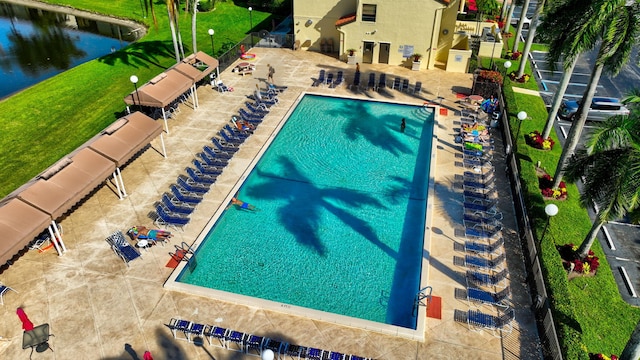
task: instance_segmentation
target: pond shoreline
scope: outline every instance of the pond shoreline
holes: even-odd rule
[[[0,2],[40,9],[54,12],[58,12],[80,17],[114,24],[131,28],[137,41],[138,40],[146,35],[147,29],[145,25],[141,23],[132,20],[114,17],[78,9],[67,6],[59,5],[55,5],[33,0],[1,0]]]

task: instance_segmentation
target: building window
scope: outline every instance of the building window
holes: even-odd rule
[[[376,9],[377,5],[367,4],[363,4],[362,13],[362,21],[373,22],[377,21],[376,20]]]

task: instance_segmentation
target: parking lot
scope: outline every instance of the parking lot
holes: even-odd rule
[[[640,299],[637,294],[640,290],[640,226],[632,225],[623,219],[617,222],[611,222],[605,226],[599,235],[599,239],[604,250],[623,299],[634,306],[640,306]],[[603,73],[596,90],[596,96],[601,96],[621,98],[628,94],[633,87],[640,87],[640,68],[637,64],[638,49],[634,48],[629,61],[616,76]],[[551,64],[546,60],[546,52],[532,52],[530,58],[532,66],[535,72],[534,77],[539,83],[541,96],[549,107],[562,76],[562,68],[561,63]],[[597,54],[597,48],[580,56],[571,77],[569,85],[564,95],[565,99],[576,100],[580,99],[586,89]],[[556,118],[555,128],[561,143],[563,145],[572,123]],[[595,124],[587,122],[581,138],[585,139]],[[532,1],[527,12],[528,18],[532,17],[536,4]],[[518,7],[514,12],[513,19],[518,19],[521,12]],[[594,209],[589,209],[589,214],[593,220],[595,214]],[[578,244],[583,239],[572,239]],[[525,37],[527,32],[522,32]]]

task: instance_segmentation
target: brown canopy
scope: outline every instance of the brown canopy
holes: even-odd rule
[[[218,60],[201,51],[195,53],[182,60],[180,64],[176,65],[175,69],[194,79],[194,82],[198,82],[207,76],[219,66]]]
[[[18,195],[22,200],[51,215],[54,220],[62,215],[99,185],[114,172],[115,168],[114,162],[89,148],[84,148],[70,158],[65,158],[40,175],[40,179],[28,187]]]
[[[129,105],[139,104],[138,105],[160,108],[163,108],[171,103],[190,88],[193,84],[193,80],[186,76],[182,73],[174,69],[169,69],[152,79],[147,83],[138,88],[137,94],[135,90],[124,98],[125,103]]]
[[[16,198],[14,198],[0,206],[0,232],[2,236],[0,239],[0,264],[4,264],[28,244],[39,234],[48,227],[51,221],[51,217],[45,213]]]
[[[122,166],[154,139],[158,136],[162,134],[162,125],[140,112],[135,112],[117,120],[113,124],[103,131],[103,135],[89,145],[89,147],[106,157],[112,160],[118,167]]]

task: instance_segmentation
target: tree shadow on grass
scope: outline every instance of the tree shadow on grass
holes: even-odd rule
[[[173,46],[170,41],[149,41],[147,42],[139,42],[131,44],[125,48],[100,58],[99,61],[112,66],[119,62],[136,68],[143,67],[147,68],[150,64],[165,69],[168,67],[162,65],[158,60],[161,58],[174,57]]]

